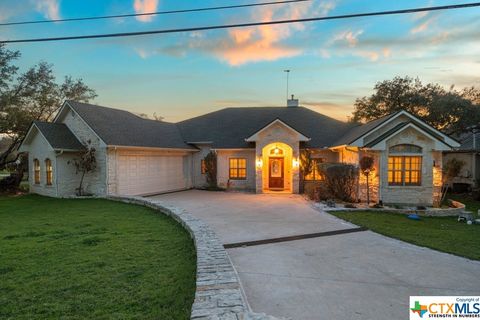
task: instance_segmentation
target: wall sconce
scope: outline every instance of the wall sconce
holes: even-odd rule
[[[262,168],[263,166],[263,162],[262,158],[257,158],[256,163],[256,167],[258,168]]]
[[[293,168],[298,168],[299,166],[299,162],[298,158],[293,158],[292,163]]]

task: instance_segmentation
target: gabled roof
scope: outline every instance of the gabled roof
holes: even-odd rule
[[[403,131],[408,128],[413,128],[431,139],[435,141],[435,150],[440,150],[444,151],[451,150],[452,147],[447,143],[433,131],[428,128],[430,127],[420,125],[416,122],[412,121],[406,121],[398,124],[375,139],[365,145],[365,147],[374,149],[379,146],[383,145],[385,145],[385,141],[395,135]]]
[[[145,119],[127,111],[72,101],[67,101],[66,104],[72,108],[107,145],[118,146],[143,147],[161,148],[184,149],[197,150],[184,141],[176,124]]]
[[[456,140],[443,133],[414,116],[406,111],[402,110],[359,126],[355,127],[338,140],[333,146],[354,145],[361,147],[366,147],[374,145],[372,142],[365,144],[364,138],[368,137],[372,133],[387,125],[392,121],[401,116],[403,116],[408,119],[390,129],[379,137],[376,138],[375,141],[380,141],[391,135],[394,131],[402,130],[404,126],[414,124],[416,128],[424,132],[429,135],[434,139],[451,148],[461,145]]]
[[[212,148],[254,148],[255,145],[244,140],[274,121],[278,119],[305,136],[312,140],[305,142],[305,147],[321,148],[330,146],[337,137],[348,131],[352,125],[329,117],[303,107],[242,107],[238,108],[227,108],[180,122],[177,124],[183,136],[186,141],[212,141]]]
[[[281,120],[277,118],[265,126],[261,128],[256,132],[250,136],[245,139],[245,141],[249,142],[253,142],[257,140],[258,136],[262,131],[266,130],[272,126],[276,124],[280,124],[282,126],[287,128],[298,135],[298,141],[302,141],[305,142],[311,140],[311,139],[303,134],[297,130],[293,128]]]
[[[34,121],[31,126],[24,140],[25,141],[28,139],[31,132],[34,127],[42,134],[54,150],[62,150],[77,151],[85,149],[85,148],[82,144],[70,130],[65,124],[59,123],[52,123],[46,122]]]
[[[372,131],[399,113],[397,112],[390,114],[363,124],[357,124],[346,133],[333,143],[332,146],[339,146],[348,145],[352,143],[361,137]]]

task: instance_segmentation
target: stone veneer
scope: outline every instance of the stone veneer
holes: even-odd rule
[[[146,206],[157,210],[175,219],[190,233],[196,247],[197,263],[196,291],[190,319],[201,320],[272,320],[278,319],[264,314],[252,313],[245,298],[236,272],[222,244],[212,229],[206,224],[183,209],[167,205],[162,202],[140,197],[107,196],[107,199]]]

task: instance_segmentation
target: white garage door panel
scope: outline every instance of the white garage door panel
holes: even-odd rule
[[[118,193],[126,195],[137,195],[158,193],[182,189],[187,187],[187,179],[184,170],[184,158],[181,156],[154,156],[132,155],[121,155],[118,160]]]

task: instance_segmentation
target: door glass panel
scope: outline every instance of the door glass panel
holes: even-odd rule
[[[273,159],[271,162],[271,177],[275,178],[279,178],[282,177],[281,166],[281,161],[278,159]]]

